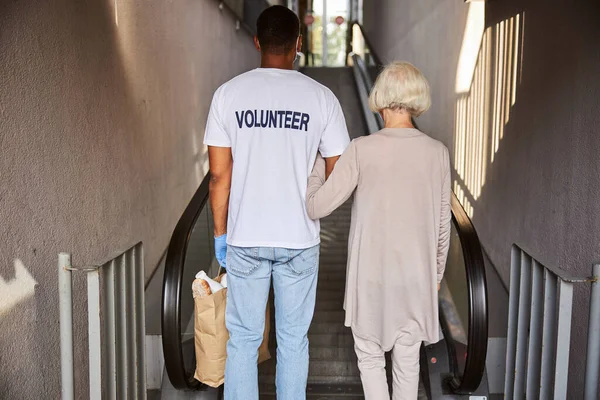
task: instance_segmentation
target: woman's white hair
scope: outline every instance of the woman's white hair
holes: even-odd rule
[[[430,108],[431,102],[429,85],[426,79],[418,69],[408,62],[393,62],[385,67],[379,75],[371,92],[369,99],[369,105],[372,111],[378,113],[385,109],[400,110],[404,110],[408,112],[413,116],[418,117]]]

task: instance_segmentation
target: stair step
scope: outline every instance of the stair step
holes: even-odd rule
[[[324,292],[318,292],[316,300],[315,310],[330,309],[335,306],[339,310],[343,310],[344,298],[345,291],[335,290],[334,291]]]
[[[347,255],[344,251],[344,253],[335,253],[331,252],[325,253],[326,252],[321,252],[320,261],[321,263],[326,265],[329,263],[337,264],[338,263],[346,263],[347,261]],[[322,247],[326,250],[331,250],[326,247]]]
[[[344,291],[337,289],[324,292],[318,292],[315,307],[315,311],[321,311],[325,310],[336,311],[343,311]],[[274,320],[276,311],[272,310],[271,319]]]
[[[321,400],[342,398],[348,400],[364,400],[364,396],[361,384],[344,384],[340,385],[322,384],[309,384],[307,387],[307,399],[316,399]],[[276,389],[274,384],[261,384],[260,390],[261,394],[261,399],[274,399]]]
[[[317,294],[317,300],[315,308],[315,311],[343,311],[343,296],[337,296],[333,299],[326,299],[321,297]]]
[[[359,375],[359,371],[356,362],[342,361],[314,361],[310,363],[309,371],[309,375],[313,377],[328,377],[332,376],[341,377],[355,377],[358,382],[360,382]]]
[[[310,379],[321,377],[353,377],[359,381],[359,373],[356,361],[344,360],[311,360],[309,367],[309,382],[317,383]],[[276,369],[276,363],[274,359],[272,359],[267,362],[263,363],[260,368],[260,376],[265,377],[274,376]],[[270,383],[265,381],[260,381],[264,383]],[[328,383],[323,381],[322,381],[318,383]]]
[[[319,273],[324,272],[344,272],[345,274],[347,267],[347,263],[345,259],[341,260],[336,263],[328,262],[330,263],[320,263],[319,272]]]
[[[353,349],[348,347],[312,347],[310,350],[310,358],[311,362],[316,361],[349,361],[355,363],[357,360],[356,355]]]
[[[320,376],[314,375],[309,371],[308,384],[311,385],[317,384],[324,385],[357,385],[361,384],[360,377],[358,376],[349,376],[333,375],[336,371],[332,371],[332,375],[325,375]],[[265,375],[261,374],[258,381],[262,384],[275,384],[275,375]]]
[[[318,281],[317,289],[317,293],[321,290],[333,290],[337,291],[341,289],[344,293],[346,285],[344,280],[325,280],[321,281],[322,280]]]
[[[328,322],[317,322],[312,324],[309,330],[309,333],[327,333],[334,334],[348,332],[350,331],[350,328],[345,327],[342,323],[336,322],[326,323]]]
[[[345,274],[347,267],[347,260],[345,259],[341,259],[336,261],[330,260],[326,262],[321,262],[319,265],[319,273],[324,272],[344,272]]]
[[[323,361],[317,360],[315,361],[311,361],[308,367],[308,381],[311,383],[324,383],[333,382],[340,383],[341,381],[348,382],[356,382],[360,383],[360,374],[358,371],[358,367],[354,361],[337,361],[333,360]],[[260,371],[262,376],[261,383],[273,383],[269,381],[269,377],[275,377],[275,362],[270,361],[264,363]],[[339,378],[344,378],[340,380],[330,379],[333,378]]]
[[[357,363],[356,355],[352,347],[347,346],[343,347],[327,346],[316,346],[311,342],[309,353],[310,362],[317,361],[336,361]],[[276,362],[276,348],[270,348],[272,359],[268,362]],[[260,371],[263,372],[268,373],[272,372],[270,367],[266,367]]]
[[[343,309],[343,293],[340,295],[336,293],[336,295],[331,294],[330,299],[318,295],[316,304],[315,309],[315,317],[317,313],[330,311],[331,312],[338,312],[344,314],[345,312]],[[274,325],[275,321],[275,314],[274,310],[271,314],[271,321]],[[343,315],[342,318],[343,321]]]
[[[341,327],[338,332],[315,332],[309,329],[308,337],[310,349],[321,347],[344,347],[354,350],[354,340],[351,332],[351,328],[344,327],[342,323],[333,325],[340,325]],[[272,327],[270,337],[270,348],[272,351],[272,355],[275,356],[276,342],[276,336],[275,329]]]
[[[354,341],[353,337],[349,328],[345,328],[347,330],[342,333],[311,333],[309,332],[308,336],[309,342],[311,347],[323,347],[327,346],[340,347],[348,347],[352,349],[354,348]]]
[[[325,394],[327,395],[319,394],[315,394],[307,393],[306,398],[308,400],[331,400],[335,399],[356,400],[363,400],[366,398],[362,395],[335,394]],[[276,394],[264,394],[261,392],[260,400],[276,400]]]
[[[345,282],[346,278],[346,268],[338,270],[328,269],[323,269],[319,271],[318,280],[319,282],[326,281],[338,281]]]
[[[317,310],[314,314],[313,320],[312,324],[326,323],[327,322],[342,324],[343,325],[345,317],[345,312],[343,311],[319,310]]]

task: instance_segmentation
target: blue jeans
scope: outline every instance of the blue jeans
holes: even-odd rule
[[[243,248],[229,246],[227,254],[227,272],[228,286],[226,316],[226,323],[230,336],[227,346],[227,357],[225,375],[225,400],[258,400],[258,369],[257,365],[258,349],[263,339],[266,306],[272,277],[275,297],[275,308],[277,347],[277,361],[276,380],[277,400],[305,400],[309,361],[307,333],[312,320],[315,306],[319,256],[319,245],[308,249],[298,250],[279,248]]]

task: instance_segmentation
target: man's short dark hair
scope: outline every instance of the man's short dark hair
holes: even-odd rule
[[[260,15],[257,21],[257,36],[262,51],[278,55],[286,54],[292,51],[295,47],[300,30],[300,23],[298,18],[295,13],[288,8],[280,5],[275,5],[264,10]]]

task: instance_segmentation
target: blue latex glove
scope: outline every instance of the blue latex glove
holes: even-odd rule
[[[226,241],[227,237],[227,234],[225,234],[214,238],[215,254],[216,258],[218,262],[222,268],[226,268],[226,263],[227,245]]]

